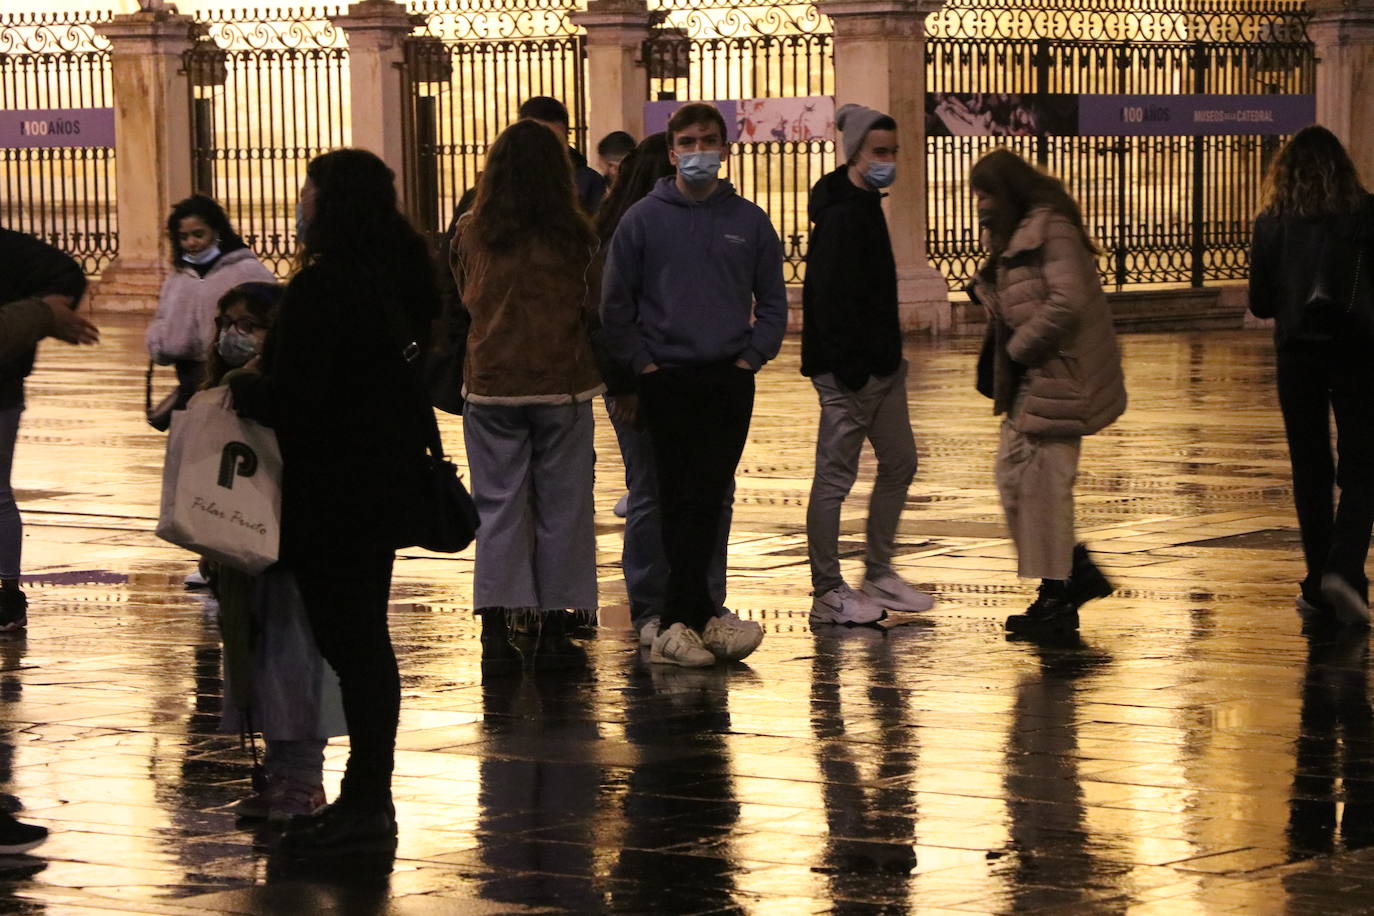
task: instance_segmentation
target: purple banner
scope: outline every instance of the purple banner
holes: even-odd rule
[[[1247,135],[1292,134],[1315,121],[1315,96],[1264,94],[1259,95],[1080,95],[1078,102],[1078,133],[1082,136]]]
[[[45,109],[0,111],[0,148],[109,147],[115,146],[115,121],[113,108],[86,108],[82,109]]]
[[[650,101],[645,103],[644,114],[646,134],[666,131],[668,121],[677,109],[688,103],[687,101],[670,100],[666,101]],[[740,131],[737,102],[733,100],[706,101],[715,106],[721,113],[727,129],[726,141],[731,143],[739,141]]]

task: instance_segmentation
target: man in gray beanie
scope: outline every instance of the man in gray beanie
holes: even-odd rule
[[[918,463],[906,398],[907,365],[902,356],[895,260],[882,203],[884,189],[896,178],[897,125],[890,115],[850,103],[835,112],[843,163],[813,186],[810,201],[811,232],[803,294],[802,374],[811,378],[821,404],[815,471],[807,511],[808,544],[813,586],[812,623],[872,624],[884,617],[885,609],[920,612],[933,606],[933,598],[901,579],[891,565],[898,523]],[[866,572],[859,591],[849,587],[842,578],[838,550],[841,507],[857,476],[860,454],[865,438],[872,443],[878,464],[866,524]]]

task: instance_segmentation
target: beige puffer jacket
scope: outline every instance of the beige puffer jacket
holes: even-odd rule
[[[988,333],[996,341],[994,413],[1009,413],[1018,394],[1014,362],[1025,367],[1023,408],[1012,422],[1021,433],[1049,437],[1072,437],[1093,434],[1110,425],[1125,411],[1127,399],[1120,357],[1111,314],[1097,274],[1094,257],[1084,244],[1080,231],[1065,217],[1044,207],[1032,210],[1020,224],[990,272],[985,264],[973,289],[980,302],[1002,319],[1003,329],[990,316]],[[986,280],[990,273],[995,277],[995,285]]]

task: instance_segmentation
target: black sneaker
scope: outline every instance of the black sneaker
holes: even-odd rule
[[[16,630],[26,627],[27,621],[27,598],[24,592],[18,589],[0,589],[0,632],[4,632]]]
[[[382,806],[366,806],[337,802],[320,807],[312,814],[292,817],[287,823],[278,849],[295,856],[328,856],[395,852],[397,841],[397,827],[394,808],[389,801]]]
[[[1013,634],[1053,634],[1075,632],[1079,626],[1078,607],[1071,597],[1071,586],[1062,582],[1044,580],[1041,584],[1037,598],[1024,613],[1009,616],[1005,623],[1006,630]]]
[[[1070,598],[1079,606],[1090,601],[1109,596],[1115,591],[1115,587],[1095,564],[1084,545],[1078,543],[1073,550],[1073,565],[1069,582]]]
[[[23,853],[36,847],[47,839],[49,832],[45,827],[23,823],[6,814],[0,813],[0,854],[9,855]]]

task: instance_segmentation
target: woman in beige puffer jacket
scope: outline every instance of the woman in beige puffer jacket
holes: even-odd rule
[[[1018,557],[1020,576],[1041,579],[1039,596],[1026,612],[1007,618],[1008,631],[1038,633],[1076,631],[1078,608],[1087,601],[1110,594],[1112,587],[1074,536],[1073,486],[1083,437],[1098,432],[1116,420],[1126,408],[1126,391],[1112,319],[1098,276],[1095,247],[1085,233],[1078,207],[1060,183],[1008,150],[994,150],[976,163],[971,178],[990,255],[972,284],[972,293],[989,315],[986,343],[995,414],[1004,415],[996,466],[997,484]]]

